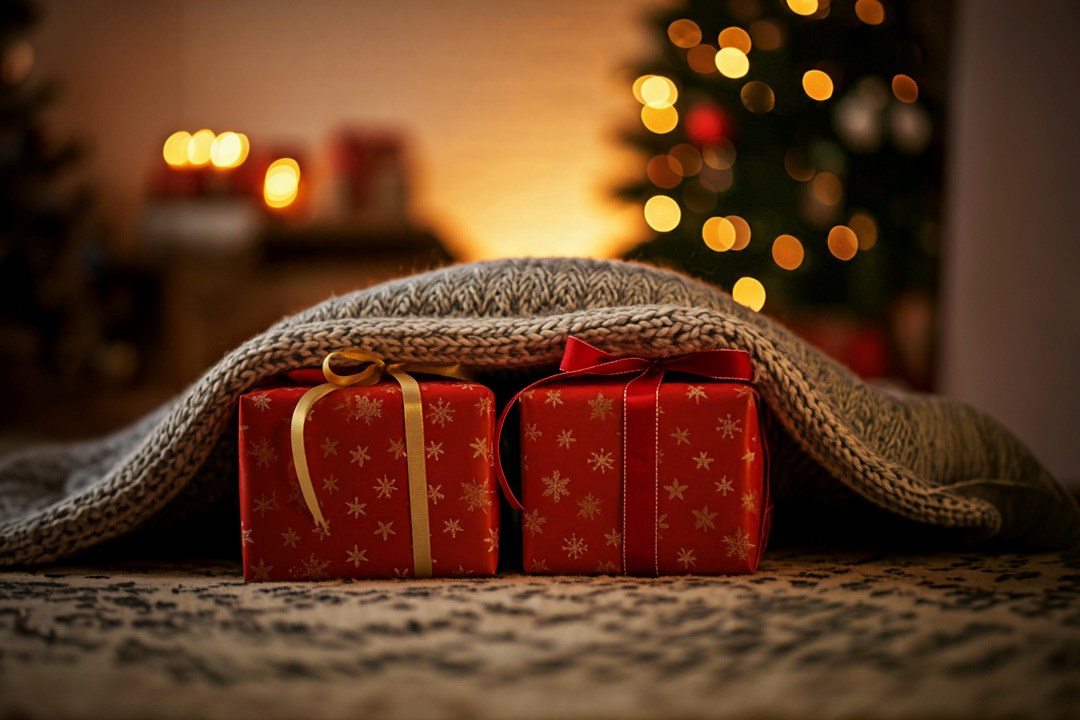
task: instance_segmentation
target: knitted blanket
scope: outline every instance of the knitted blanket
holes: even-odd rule
[[[886,527],[930,538],[933,543],[990,542],[1026,549],[1070,546],[1080,541],[1080,508],[1016,438],[991,419],[963,405],[933,396],[887,393],[868,385],[767,318],[737,305],[726,293],[676,273],[620,262],[565,259],[528,259],[462,265],[399,280],[330,300],[281,322],[232,351],[175,400],[122,431],[95,441],[30,449],[0,462],[0,565],[47,563],[137,531],[190,527],[201,512],[235,501],[236,407],[238,396],[255,384],[291,368],[318,364],[328,351],[355,346],[400,361],[464,363],[493,378],[523,378],[551,369],[570,334],[615,353],[667,356],[708,348],[741,348],[752,354],[759,390],[775,421],[770,435],[777,529],[810,520],[807,532],[824,525],[845,530],[856,544],[867,527]],[[838,520],[822,523],[825,512],[838,514]]]

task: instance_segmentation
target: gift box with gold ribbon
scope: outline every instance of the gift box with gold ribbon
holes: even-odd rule
[[[362,351],[341,351],[328,355],[321,370],[291,372],[288,384],[250,392],[240,397],[239,444],[241,530],[244,576],[247,581],[346,578],[482,576],[495,574],[498,559],[499,509],[493,463],[493,395],[487,387],[467,381],[458,366],[389,363]]]

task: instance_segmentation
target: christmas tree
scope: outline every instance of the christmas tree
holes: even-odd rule
[[[940,211],[942,58],[927,49],[926,27],[939,46],[948,21],[936,3],[884,3],[880,0],[690,0],[652,17],[660,52],[636,69],[633,93],[641,104],[641,123],[625,139],[643,154],[641,177],[620,189],[621,197],[641,204],[653,236],[632,249],[626,256],[678,268],[731,290],[738,301],[786,319],[827,307],[883,323],[896,297],[914,291],[932,299],[936,286],[936,234]]]
[[[75,372],[85,360],[92,334],[86,265],[88,192],[70,182],[70,172],[80,155],[79,147],[72,142],[57,143],[48,135],[42,114],[56,95],[56,84],[37,81],[34,74],[35,54],[28,37],[39,16],[35,5],[23,0],[11,0],[0,7],[0,217],[4,218],[0,226],[0,371],[31,368]]]

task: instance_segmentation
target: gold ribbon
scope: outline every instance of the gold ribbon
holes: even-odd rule
[[[394,378],[402,389],[414,572],[416,577],[432,577],[432,569],[422,406],[419,384],[409,373],[437,375],[462,380],[468,379],[460,365],[424,363],[386,363],[382,358],[364,351],[351,349],[329,353],[323,360],[322,371],[327,382],[308,391],[301,397],[292,415],[291,428],[291,446],[295,468],[303,498],[317,526],[328,530],[329,526],[322,513],[312,483],[304,445],[304,429],[307,418],[316,402],[337,389],[352,386],[369,386],[377,384],[386,373]],[[340,374],[332,369],[336,359],[365,364],[359,371]]]

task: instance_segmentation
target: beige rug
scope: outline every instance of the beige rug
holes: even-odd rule
[[[66,568],[0,574],[0,717],[6,718],[516,718],[739,718],[1080,717],[1080,556],[942,555],[914,557],[771,551],[756,576],[649,580],[501,577],[491,580],[244,585],[235,564]]]

